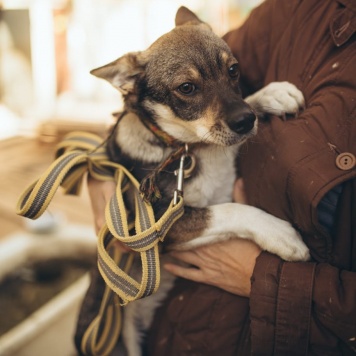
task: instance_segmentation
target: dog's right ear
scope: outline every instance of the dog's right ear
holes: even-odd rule
[[[124,95],[126,95],[134,92],[136,79],[144,70],[145,65],[141,52],[133,52],[125,55],[110,63],[106,65],[92,70],[90,73],[109,82]]]
[[[175,20],[175,24],[176,26],[180,26],[185,24],[202,25],[207,28],[211,30],[211,27],[206,23],[200,20],[192,11],[187,8],[183,6],[181,6],[178,10],[176,14]]]
[[[184,6],[181,6],[178,10],[176,14],[175,23],[176,26],[179,26],[187,23],[187,22],[199,24],[203,22],[190,10]]]

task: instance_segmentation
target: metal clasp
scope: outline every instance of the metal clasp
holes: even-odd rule
[[[175,206],[178,202],[178,198],[183,196],[183,191],[184,179],[189,177],[191,174],[196,164],[196,162],[195,157],[191,154],[189,153],[188,144],[185,144],[185,151],[182,155],[180,159],[180,162],[178,170],[175,170],[174,173],[177,177],[177,186],[174,192],[173,203]],[[184,170],[185,159],[189,156],[191,160],[191,164],[189,168],[185,169]]]

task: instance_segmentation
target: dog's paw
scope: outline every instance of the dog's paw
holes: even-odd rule
[[[276,253],[286,261],[306,261],[310,259],[309,249],[307,248],[298,232],[287,222],[283,221],[286,227],[279,232],[277,237],[276,235],[277,240]]]
[[[259,234],[264,236],[259,236],[258,241],[262,248],[272,253],[276,254],[286,261],[306,261],[310,259],[309,251],[307,247],[304,243],[299,233],[294,229],[290,223],[270,215],[268,217],[264,222],[263,226],[259,225],[263,232]]]
[[[304,107],[305,103],[303,94],[296,86],[288,82],[272,82],[245,100],[260,114],[271,114],[283,117],[287,115],[297,115]]]
[[[248,222],[249,234],[245,237],[251,239],[257,243],[262,249],[277,255],[287,261],[305,261],[310,258],[309,251],[298,232],[293,227],[289,222],[278,218],[261,210],[254,208],[254,210],[251,209],[250,218]]]

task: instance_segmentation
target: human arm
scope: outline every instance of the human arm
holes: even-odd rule
[[[252,351],[258,354],[351,354],[356,347],[356,285],[355,186],[355,169],[342,170],[334,163],[341,153],[349,152],[356,156],[355,136],[355,76],[355,39],[352,35],[352,25],[346,26],[351,9],[346,9],[337,2],[295,1],[284,1],[272,0],[264,3],[240,30],[231,32],[225,38],[239,59],[244,92],[249,93],[272,81],[288,80],[303,89],[307,104],[306,109],[297,119],[286,122],[274,117],[267,122],[260,124],[258,137],[250,142],[241,156],[241,174],[245,178],[247,195],[251,204],[279,217],[293,222],[300,230],[312,253],[313,262],[288,263],[264,251],[257,257],[251,283],[250,310]],[[318,223],[317,207],[325,194],[341,182],[347,182],[341,201],[337,208],[334,230],[328,235]],[[336,39],[341,25],[345,25],[341,43]]]
[[[300,354],[317,354],[323,352],[349,354],[355,346],[356,324],[356,290],[355,255],[351,246],[348,259],[343,252],[342,242],[349,238],[351,243],[355,240],[355,225],[356,221],[352,216],[355,207],[356,197],[356,180],[345,183],[336,214],[338,218],[334,230],[336,242],[331,253],[335,262],[339,256],[344,255],[344,267],[338,267],[329,262],[289,263],[267,253],[262,253],[257,261],[252,280],[252,290],[250,300],[250,307],[251,329],[254,352],[262,352],[261,345],[264,351],[283,353],[292,350],[299,350]],[[319,245],[324,243],[320,238],[317,242],[313,237]]]
[[[355,155],[355,95],[355,61],[350,60],[355,57],[355,27],[355,9],[346,1],[338,2],[296,1],[286,2],[273,0],[267,2],[267,6],[256,10],[252,19],[241,30],[232,32],[225,37],[234,52],[240,56],[243,79],[254,90],[260,81],[265,84],[277,80],[288,80],[302,89],[306,100],[306,110],[295,120],[284,122],[275,117],[260,125],[258,138],[248,146],[248,155],[241,156],[240,167],[246,183],[246,192],[251,204],[258,206],[275,215],[293,222],[301,230],[314,258],[314,262],[290,264],[264,252],[258,257],[252,280],[252,288],[250,300],[252,347],[258,354],[268,343],[270,353],[288,348],[294,350],[302,345],[301,354],[307,350],[311,353],[350,353],[355,346],[356,325],[355,206],[355,167],[340,168],[336,163],[341,154],[347,152]],[[325,194],[342,182],[346,182],[335,215],[335,225],[329,234],[323,230],[318,221],[318,206]],[[270,21],[269,29],[263,25]]]
[[[286,354],[294,350],[298,354],[318,352],[327,349],[333,352],[345,349],[345,353],[355,342],[356,329],[355,314],[356,290],[356,273],[332,266],[330,263],[302,262],[286,262],[274,255],[261,251],[254,243],[244,240],[232,240],[227,242],[201,247],[191,251],[174,253],[173,257],[192,266],[186,267],[172,264],[164,266],[167,270],[178,276],[194,281],[215,286],[237,295],[250,297],[250,313],[253,352],[271,354]],[[345,226],[353,227],[350,214],[352,201],[356,201],[356,182],[349,182],[345,186],[338,212],[343,218],[338,222],[339,237],[344,238]],[[234,194],[239,198],[242,193],[236,185]]]

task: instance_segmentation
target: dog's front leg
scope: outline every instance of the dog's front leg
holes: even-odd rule
[[[167,237],[166,244],[167,250],[186,250],[201,246],[218,242],[233,238],[242,238],[251,240],[258,244],[262,249],[278,255],[282,258],[289,261],[307,260],[309,257],[309,253],[299,234],[296,231],[289,223],[251,206],[235,203],[225,203],[201,209],[193,208],[188,208],[183,217],[175,224]]]

